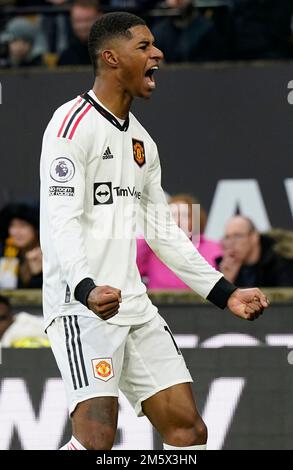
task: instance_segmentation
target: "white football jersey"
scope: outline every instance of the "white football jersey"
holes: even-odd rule
[[[57,109],[48,125],[44,135],[41,159],[41,220],[40,233],[43,256],[43,304],[46,326],[57,316],[68,315],[93,316],[92,312],[74,298],[75,287],[85,278],[92,278],[97,285],[107,285],[121,289],[122,297],[119,313],[107,322],[122,325],[138,324],[150,320],[158,311],[148,297],[136,264],[136,226],[139,222],[144,230],[145,238],[158,256],[190,287],[205,298],[223,276],[213,268],[199,254],[187,237],[178,227],[171,215],[161,184],[160,164],[156,145],[147,132],[131,113],[125,122],[114,117],[97,99],[91,91],[83,97],[78,97]]]

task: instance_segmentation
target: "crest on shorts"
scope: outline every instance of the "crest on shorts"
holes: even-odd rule
[[[138,140],[136,139],[132,139],[133,147],[133,154],[135,162],[141,167],[145,164],[146,159],[145,156],[145,152],[144,145],[143,141]]]
[[[111,358],[98,358],[96,359],[92,359],[92,362],[93,370],[95,378],[106,382],[107,381],[111,379],[114,375],[113,367]]]

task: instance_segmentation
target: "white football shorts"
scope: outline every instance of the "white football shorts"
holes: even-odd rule
[[[119,396],[119,389],[124,393],[138,416],[143,416],[142,402],[162,390],[179,383],[193,382],[180,351],[165,320],[158,313],[153,319],[140,325],[130,326],[123,326],[107,323],[96,316],[88,317],[75,315],[58,317],[51,323],[47,330],[53,352],[63,379],[69,404],[69,412],[73,412],[78,403],[94,397]]]

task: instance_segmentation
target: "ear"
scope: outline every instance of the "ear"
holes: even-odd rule
[[[260,234],[255,230],[252,235],[253,237],[253,241],[255,245],[258,245],[260,241]]]
[[[102,55],[102,58],[105,64],[112,68],[116,68],[118,64],[118,58],[116,52],[112,49],[108,50],[104,50],[101,55]]]

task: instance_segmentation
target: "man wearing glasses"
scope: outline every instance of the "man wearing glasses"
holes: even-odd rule
[[[217,259],[220,271],[224,274],[225,278],[239,287],[250,287],[256,285],[260,287],[284,287],[293,286],[293,277],[292,260],[287,259],[276,253],[274,249],[275,240],[265,235],[261,235],[256,229],[252,221],[248,218],[243,216],[238,215],[231,218],[228,222],[225,229],[225,234],[222,241],[223,249],[223,257]]]

